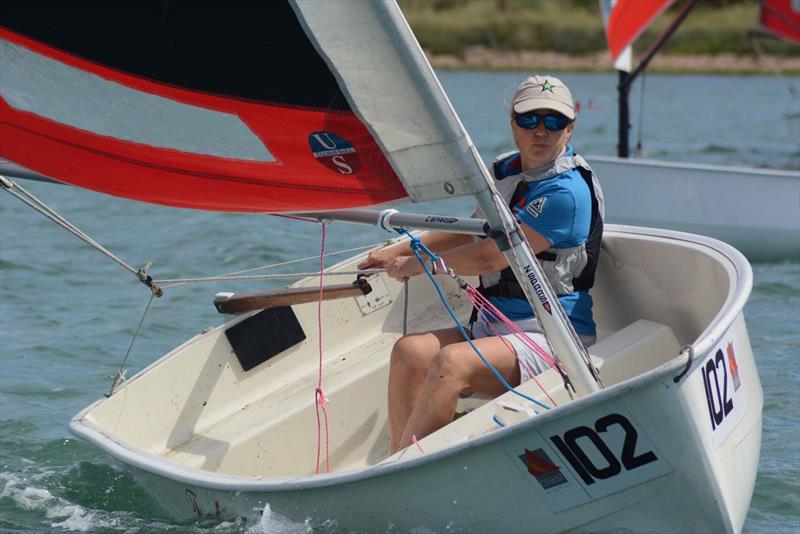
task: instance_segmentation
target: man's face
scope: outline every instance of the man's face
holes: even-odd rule
[[[511,124],[514,140],[521,155],[523,170],[529,170],[541,167],[555,160],[564,150],[571,136],[575,122],[571,122],[566,128],[560,131],[552,131],[545,128],[544,121],[540,120],[535,129],[526,129],[517,125],[512,116]],[[555,111],[546,109],[535,110],[533,114],[542,115],[556,113]]]

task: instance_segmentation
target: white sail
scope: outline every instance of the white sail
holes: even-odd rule
[[[476,193],[489,188],[470,150],[471,143],[397,5],[385,0],[370,2],[355,0],[328,2],[316,0],[296,0],[293,5],[309,36],[336,76],[352,107],[372,131],[413,201],[422,201]]]

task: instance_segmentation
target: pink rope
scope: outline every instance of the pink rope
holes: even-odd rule
[[[557,406],[556,402],[538,380],[534,371],[528,364],[520,359],[511,345],[495,327],[494,324],[502,324],[517,339],[537,354],[550,368],[559,368],[559,364],[552,355],[530,338],[516,324],[511,321],[472,285],[464,281],[463,291],[466,296],[473,304],[483,318],[490,332],[501,340],[517,358],[518,362],[531,377],[553,406]]]
[[[465,282],[467,286],[466,290],[467,296],[476,306],[480,310],[488,310],[488,313],[500,322],[502,322],[509,330],[513,334],[529,347],[551,367],[557,367],[558,364],[554,357],[532,340],[515,324],[511,321],[474,287]]]
[[[517,360],[521,367],[523,367],[534,382],[548,399],[553,406],[558,406],[557,402],[553,399],[547,390],[540,382],[537,377],[537,373],[532,369],[528,363],[520,359],[517,354]],[[488,315],[482,309],[480,312],[488,326],[489,331],[503,341],[512,353],[513,352],[516,356],[516,351],[511,345],[493,325]],[[523,334],[522,337],[534,343],[530,338]],[[548,363],[551,368],[553,366]],[[520,337],[515,335],[515,337],[521,338]]]
[[[316,475],[320,472],[321,439],[322,433],[320,411],[321,409],[324,416],[325,425],[326,447],[326,466],[327,472],[330,472],[330,446],[329,425],[327,409],[327,398],[324,393],[323,386],[323,336],[322,313],[322,304],[324,285],[324,260],[326,229],[326,223],[322,222],[321,227],[322,230],[320,260],[319,292],[318,309],[319,364],[318,371],[318,385],[315,389],[315,398],[317,422],[317,450]]]
[[[420,452],[424,454],[425,452],[418,441],[416,435],[412,435],[412,441],[416,446],[418,448]]]
[[[272,214],[274,216],[297,221],[321,223],[321,242],[319,288],[318,313],[319,358],[318,375],[318,385],[315,389],[315,399],[317,426],[317,437],[316,474],[320,474],[320,464],[322,433],[322,419],[320,415],[320,409],[324,417],[325,429],[326,470],[330,473],[330,446],[329,423],[327,408],[328,400],[323,389],[323,335],[322,312],[322,303],[324,292],[324,262],[326,231],[326,223],[315,219],[290,215]]]

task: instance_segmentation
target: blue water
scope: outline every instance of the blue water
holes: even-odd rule
[[[148,298],[148,290],[119,267],[7,195],[0,195],[0,532],[307,532],[309,527],[272,518],[253,525],[242,522],[177,524],[168,519],[122,469],[100,452],[71,437],[66,426],[70,417],[105,393],[128,345]],[[202,276],[223,273],[320,253],[319,226],[271,217],[205,213],[137,204],[63,186],[23,182],[24,186],[136,268],[150,261],[156,278]],[[645,155],[689,161],[800,169],[800,149],[789,140],[782,117],[794,104],[780,81],[770,77],[648,76],[643,121],[639,125],[639,85],[632,96],[634,143],[641,134]],[[764,389],[764,433],[758,479],[745,530],[749,533],[797,533],[800,526],[800,262],[754,264],[755,285],[745,313]],[[216,291],[253,289],[253,283],[193,284],[171,290],[154,304],[128,362],[130,375],[200,330],[222,321],[210,302]],[[442,72],[440,79],[485,159],[511,148],[506,108],[521,73]],[[560,74],[583,106],[573,143],[586,154],[613,154],[616,143],[616,77],[611,74]],[[362,226],[331,224],[326,247],[331,252],[389,238],[385,232]],[[465,200],[410,207],[405,210],[466,214],[472,203]],[[312,271],[317,267],[311,262],[282,270],[292,272]]]

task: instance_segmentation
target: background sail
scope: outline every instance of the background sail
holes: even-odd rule
[[[632,45],[630,44],[622,49],[617,55],[613,57],[613,65],[616,70],[620,71],[631,72],[633,68],[632,61]],[[607,39],[608,41],[608,30],[609,20],[614,7],[618,0],[599,0],[599,4]]]
[[[776,37],[800,46],[800,0],[761,0],[760,5],[759,22],[761,29]]]
[[[661,13],[671,4],[673,0],[616,0],[611,7],[606,26],[606,33],[608,45],[615,62],[622,52],[640,36],[657,16]]]
[[[420,75],[411,65],[425,60],[396,5],[380,2],[226,3],[224,7],[181,1],[159,1],[130,4],[4,4],[0,20],[0,156],[30,169],[74,185],[140,201],[206,210],[275,212],[334,209],[377,204],[403,199],[421,200],[472,193],[469,181],[481,175],[469,152],[469,142],[432,73]],[[413,52],[397,50],[399,44],[413,42]]]

